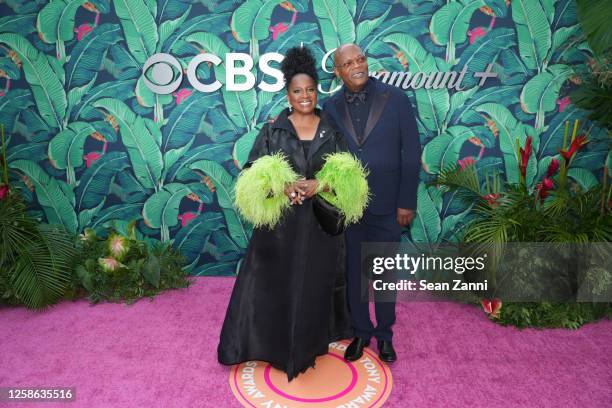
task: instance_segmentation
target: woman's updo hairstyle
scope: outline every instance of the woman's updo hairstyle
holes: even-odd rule
[[[281,64],[281,70],[284,76],[285,83],[285,87],[288,88],[291,81],[295,75],[301,74],[305,74],[311,77],[315,83],[318,83],[318,76],[316,68],[316,62],[310,50],[305,47],[293,47],[288,50]]]

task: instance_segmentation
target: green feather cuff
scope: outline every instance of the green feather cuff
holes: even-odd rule
[[[368,173],[359,160],[347,152],[329,154],[326,158],[326,162],[322,168],[315,176],[319,183],[319,194],[326,200],[341,210],[346,218],[346,224],[355,223],[361,218],[369,200],[369,188],[366,178]],[[326,185],[329,187],[329,192],[322,191]]]
[[[298,175],[293,170],[283,154],[277,152],[276,154],[263,156],[253,162],[252,166],[242,171],[238,177],[235,186],[235,204],[241,215],[256,227],[266,226],[272,228],[278,223],[284,210],[291,205],[284,193],[286,184],[298,180]]]

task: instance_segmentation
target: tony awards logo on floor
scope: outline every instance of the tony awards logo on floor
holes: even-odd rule
[[[354,362],[345,361],[342,357],[349,342],[343,341],[329,344],[329,353],[317,358],[315,368],[309,369],[289,383],[286,374],[273,368],[270,364],[258,361],[248,362],[232,367],[229,379],[231,390],[241,404],[246,407],[283,408],[324,408],[328,407],[341,408],[381,407],[390,395],[392,384],[391,370],[367,347],[362,358]]]

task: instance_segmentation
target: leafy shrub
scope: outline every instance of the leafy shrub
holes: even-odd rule
[[[2,243],[0,247],[0,303],[12,305],[23,305],[31,309],[43,309],[56,302],[62,297],[70,281],[71,269],[76,254],[72,237],[60,226],[41,224],[28,215],[26,205],[18,191],[8,188],[0,201],[0,239]]]
[[[147,296],[151,297],[166,289],[189,287],[190,282],[187,278],[187,274],[182,268],[184,261],[178,252],[169,244],[159,243],[150,244],[136,238],[134,224],[129,227],[128,237],[111,230],[106,239],[97,236],[93,230],[87,230],[80,237],[78,246],[82,257],[75,269],[72,282],[71,296],[78,296],[86,291],[90,300],[95,303],[104,300],[115,302],[125,301],[129,304],[140,298]]]

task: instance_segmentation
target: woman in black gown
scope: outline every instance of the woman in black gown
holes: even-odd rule
[[[314,176],[325,164],[324,155],[347,150],[345,142],[328,117],[317,108],[317,75],[314,59],[308,49],[302,47],[289,50],[281,66],[285,79],[289,108],[284,110],[273,123],[266,123],[256,138],[247,163],[246,169],[258,158],[280,152],[284,154],[292,169],[301,176],[300,180],[286,186],[285,193],[291,205],[274,228],[261,227],[255,228],[234,286],[221,333],[218,349],[218,359],[221,364],[232,365],[253,360],[266,361],[287,374],[289,381],[313,365],[317,356],[327,354],[329,342],[352,337],[345,292],[344,261],[344,235],[330,236],[321,229],[313,213],[312,200],[318,189],[318,183]]]

